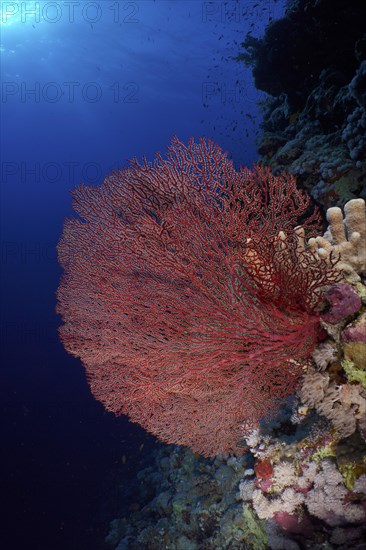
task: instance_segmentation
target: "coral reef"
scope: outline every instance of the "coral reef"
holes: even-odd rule
[[[58,295],[65,324],[60,333],[67,350],[83,359],[94,395],[116,414],[125,413],[166,442],[187,445],[208,459],[181,447],[163,447],[156,458],[156,467],[140,471],[141,487],[129,515],[113,520],[107,541],[114,550],[282,550],[365,550],[366,530],[366,88],[366,5],[358,0],[292,0],[283,19],[269,26],[262,40],[248,36],[240,59],[252,65],[257,87],[270,95],[262,102],[263,120],[259,151],[263,167],[236,172],[220,148],[205,140],[185,146],[175,138],[165,159],[159,154],[153,164],[134,160],[129,168],[111,175],[96,190],[82,186],[73,194],[79,218],[67,222],[59,250],[65,273]],[[294,177],[326,211],[328,230],[322,235],[307,233],[317,220],[307,212],[308,198],[295,187]]]
[[[269,165],[277,174],[285,169],[296,176],[298,182],[306,188],[316,200],[327,208],[336,205],[341,206],[351,198],[366,198],[366,38],[364,25],[359,23],[366,19],[366,6],[357,0],[351,2],[323,0],[295,0],[282,19],[270,25],[262,39],[248,38],[243,45],[246,51],[237,58],[251,64],[257,87],[270,94],[263,102],[263,132],[258,145],[258,151],[264,164]]]
[[[304,375],[301,388],[298,393],[299,400],[290,421],[297,426],[298,438],[294,437],[291,445],[255,430],[247,441],[259,465],[266,463],[269,474],[265,480],[257,476],[255,482],[242,480],[241,493],[246,506],[252,504],[260,519],[270,520],[276,524],[276,541],[281,532],[302,544],[315,545],[314,533],[328,541],[329,548],[361,548],[360,541],[365,534],[366,506],[365,478],[366,466],[366,393],[364,384],[366,327],[365,320],[365,284],[358,282],[364,277],[363,244],[350,255],[340,247],[341,267],[345,282],[330,287],[327,296],[330,310],[322,315],[325,341],[319,343],[313,353],[313,364]],[[358,219],[363,221],[359,227],[361,234],[364,226],[365,203],[361,200],[356,203]],[[332,235],[342,235],[337,239],[343,243],[344,227],[336,230],[333,222]],[[352,211],[355,201],[345,207],[346,213]],[[307,425],[310,429],[304,438],[303,432]],[[315,240],[321,244],[327,236]],[[249,483],[253,486],[251,492],[246,488]],[[334,222],[333,212],[327,217]],[[343,220],[342,216],[336,215],[336,221]],[[317,416],[312,416],[315,408]],[[288,546],[283,542],[283,549]],[[329,425],[323,423],[325,418]]]
[[[145,490],[149,491],[150,480],[154,480],[154,496],[147,501],[141,511],[113,522],[108,540],[114,548],[119,550],[140,548],[168,550],[189,548],[207,550],[215,549],[294,550],[364,550],[366,531],[366,391],[355,373],[364,373],[364,354],[349,346],[365,344],[365,329],[366,287],[362,280],[361,263],[352,259],[352,268],[361,280],[346,282],[346,269],[342,284],[359,298],[351,310],[339,307],[339,303],[328,304],[329,311],[336,310],[335,324],[322,320],[323,334],[312,355],[313,361],[305,374],[295,400],[289,401],[278,416],[252,430],[245,438],[250,451],[240,458],[221,455],[214,459],[204,459],[182,449],[165,449],[157,460],[158,476],[154,470],[141,473]]]
[[[130,518],[118,519],[112,523],[108,541],[117,550],[140,548],[223,550],[239,549],[264,550],[270,549],[317,550],[327,549],[364,550],[363,540],[366,535],[366,391],[359,379],[366,370],[366,354],[346,347],[365,343],[366,286],[360,281],[346,282],[346,274],[341,284],[358,297],[351,308],[339,308],[339,303],[330,302],[328,314],[335,308],[336,316],[322,321],[323,334],[312,355],[313,361],[305,373],[296,399],[288,402],[277,418],[264,422],[245,437],[250,452],[239,458],[230,457],[226,454],[210,459],[194,456],[188,450],[166,447],[157,458],[157,468],[141,472],[142,485],[141,510],[132,514]],[[358,275],[363,265],[355,259],[352,269]]]
[[[253,68],[256,88],[262,90],[275,97],[285,95],[290,106],[295,111],[303,107],[314,89],[323,70],[328,69],[334,71],[333,84],[346,84],[353,75],[361,60],[366,58],[363,40],[365,33],[363,18],[366,10],[358,0],[351,0],[346,3],[342,0],[295,0],[288,6],[284,17],[274,22],[268,26],[262,39],[254,38],[250,32],[241,46],[245,49],[237,58]],[[331,114],[324,109],[326,101],[318,114],[329,119]]]
[[[107,541],[117,550],[203,550],[227,549],[242,550],[245,540],[253,544],[252,548],[265,549],[267,540],[266,533],[249,507],[243,515],[238,487],[242,474],[247,468],[248,457],[235,458],[219,457],[212,459],[197,458],[187,449],[169,446],[161,449],[156,458],[156,468],[151,467],[140,472],[141,492],[138,498],[141,503],[141,510],[132,514],[129,520],[121,519],[113,521]]]

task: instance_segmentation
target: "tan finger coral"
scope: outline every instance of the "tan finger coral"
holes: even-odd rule
[[[317,237],[309,240],[309,246],[316,252],[319,257],[324,258],[338,257],[340,261],[336,264],[338,268],[349,282],[355,282],[360,280],[360,275],[366,272],[366,218],[365,201],[362,199],[354,199],[345,204],[344,216],[341,209],[337,207],[329,208],[327,212],[327,219],[329,226],[323,237]]]

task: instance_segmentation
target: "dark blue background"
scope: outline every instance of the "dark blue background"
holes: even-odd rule
[[[7,492],[2,494],[5,530],[0,533],[0,547],[9,549],[103,549],[102,541],[110,519],[126,512],[133,500],[136,470],[150,457],[155,441],[124,418],[115,418],[91,397],[81,364],[63,351],[56,332],[60,321],[55,312],[55,293],[60,275],[55,249],[65,217],[71,215],[69,190],[81,181],[96,184],[115,167],[123,165],[129,157],[146,155],[151,160],[156,151],[163,151],[174,133],[182,140],[203,135],[214,139],[231,154],[236,166],[256,161],[255,137],[260,121],[256,102],[259,96],[254,88],[250,72],[233,60],[247,32],[260,35],[268,21],[282,14],[281,2],[269,1],[246,2],[150,1],[128,2],[34,2],[2,2],[1,30],[2,122],[1,249],[2,292],[1,307],[1,366],[2,474]]]

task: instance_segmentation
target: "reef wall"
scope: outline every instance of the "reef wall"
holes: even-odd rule
[[[262,103],[263,113],[262,133],[258,145],[261,161],[277,173],[285,170],[296,176],[299,185],[305,187],[317,202],[325,207],[340,205],[353,198],[366,197],[366,35],[364,22],[366,18],[366,4],[357,0],[297,0],[290,2],[284,17],[270,25],[261,40],[248,36],[242,45],[244,50],[237,58],[253,68],[256,87],[269,95]]]

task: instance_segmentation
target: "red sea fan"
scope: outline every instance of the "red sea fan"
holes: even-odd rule
[[[69,352],[81,358],[94,396],[115,414],[125,414],[165,442],[190,446],[193,450],[208,456],[222,452],[239,453],[241,439],[263,417],[275,411],[281,399],[293,392],[316,342],[318,315],[313,312],[323,286],[334,282],[335,274],[327,269],[325,263],[301,249],[295,228],[298,217],[303,216],[309,206],[309,198],[295,187],[294,177],[284,174],[275,178],[266,167],[236,170],[217,144],[202,139],[196,144],[192,138],[187,147],[174,137],[165,159],[158,153],[154,163],[132,161],[129,167],[114,173],[97,188],[80,186],[73,193],[75,210],[81,217],[66,221],[58,256],[65,272],[58,291],[58,310],[65,322],[60,330],[63,343]],[[307,218],[304,229],[317,226],[317,213]],[[285,240],[278,238],[281,231],[287,235]]]

